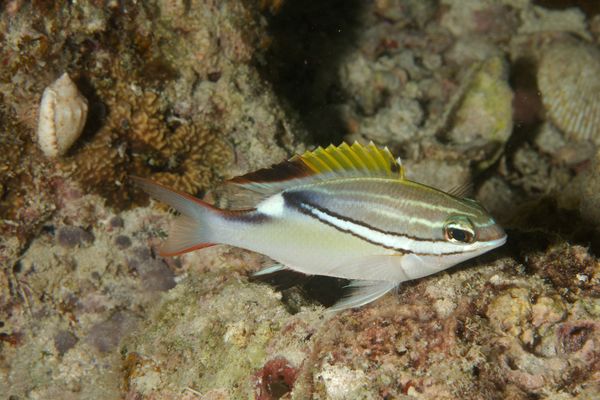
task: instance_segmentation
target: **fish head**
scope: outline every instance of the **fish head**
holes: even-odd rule
[[[470,253],[470,258],[498,247],[502,245],[506,242],[507,236],[504,230],[479,203],[470,199],[462,199],[465,210],[464,214],[460,212],[451,213],[447,216],[443,224],[442,233],[444,240],[458,251],[462,250],[466,253]]]
[[[404,272],[409,279],[419,278],[451,267],[462,262],[478,256],[502,245],[506,242],[507,236],[502,227],[477,203],[471,200],[461,199],[465,207],[455,207],[454,211],[441,216],[440,223],[433,224],[435,241],[427,248],[423,245],[420,251],[405,255],[402,260],[402,265]]]

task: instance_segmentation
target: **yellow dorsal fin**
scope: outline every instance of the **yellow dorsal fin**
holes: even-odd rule
[[[315,174],[325,174],[332,173],[342,175],[366,175],[402,179],[404,178],[404,171],[402,167],[392,155],[387,147],[380,148],[371,142],[365,146],[356,142],[351,146],[345,143],[338,146],[331,145],[324,149],[320,147],[313,151],[308,151],[303,154],[292,159],[293,161],[300,159]]]
[[[261,169],[229,180],[221,189],[221,193],[226,193],[227,200],[225,206],[229,208],[240,209],[252,208],[261,200],[278,192],[292,187],[325,180],[340,178],[375,177],[391,179],[404,179],[404,170],[399,161],[395,159],[387,148],[380,148],[371,142],[365,146],[356,142],[350,146],[344,142],[338,146],[331,145],[324,149],[320,147],[268,168]]]

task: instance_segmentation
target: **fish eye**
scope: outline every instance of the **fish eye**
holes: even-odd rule
[[[475,238],[475,233],[473,225],[470,220],[466,217],[458,216],[454,216],[449,218],[444,226],[444,235],[447,240],[454,243],[470,243],[474,242]]]

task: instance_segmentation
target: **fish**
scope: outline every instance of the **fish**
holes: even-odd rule
[[[157,200],[168,204],[179,212],[160,251],[161,256],[173,256],[219,244],[235,246],[268,256],[274,264],[254,274],[259,276],[287,269],[309,275],[330,276],[350,280],[348,294],[329,309],[335,311],[362,306],[378,299],[404,282],[434,274],[503,245],[507,238],[505,231],[476,200],[464,197],[464,189],[444,191],[407,179],[400,158],[396,159],[386,147],[379,147],[372,143],[367,145],[342,143],[338,146],[320,147],[277,164],[225,181],[222,192],[229,202],[226,207],[220,207],[182,192],[175,191],[144,178],[133,177],[136,184]]]

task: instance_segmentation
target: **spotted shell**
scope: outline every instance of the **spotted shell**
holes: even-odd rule
[[[46,156],[55,157],[64,155],[80,135],[86,122],[88,107],[86,98],[80,93],[68,74],[64,74],[45,89],[42,96],[39,112],[37,135],[39,146]]]
[[[557,127],[568,135],[577,140],[590,140],[600,146],[600,51],[596,46],[572,40],[562,40],[547,45],[543,50],[537,73],[538,86],[542,96],[542,100],[548,116]]]

